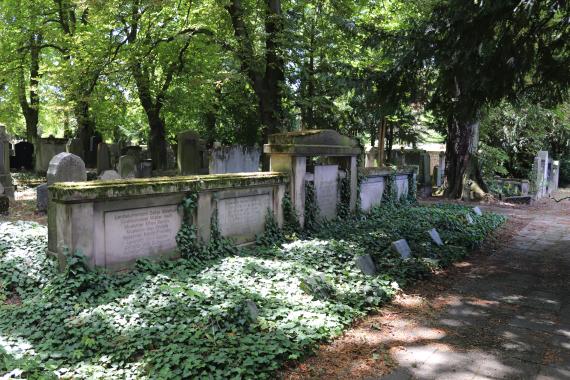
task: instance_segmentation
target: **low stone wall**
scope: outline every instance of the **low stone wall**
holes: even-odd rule
[[[412,166],[410,167],[402,167],[395,170],[389,167],[379,168],[366,168],[360,169],[360,175],[362,179],[360,187],[360,204],[361,210],[368,212],[374,207],[380,205],[385,191],[388,179],[392,174],[394,177],[394,183],[396,187],[396,192],[397,200],[408,196],[410,178],[417,177],[417,167]]]
[[[178,206],[189,192],[197,192],[198,203],[193,220],[200,238],[205,241],[209,240],[212,217],[217,213],[219,230],[223,236],[234,239],[237,244],[254,242],[256,235],[264,231],[267,210],[272,210],[279,225],[283,224],[282,201],[288,182],[288,177],[282,173],[265,172],[257,173],[214,175],[68,183],[57,183],[49,187],[48,234],[48,250],[59,257],[63,265],[65,251],[79,251],[86,257],[90,266],[118,270],[129,267],[136,260],[143,257],[178,256],[175,238],[182,224],[182,211]]]

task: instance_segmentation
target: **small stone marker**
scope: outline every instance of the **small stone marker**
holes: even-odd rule
[[[141,162],[139,166],[140,168],[140,177],[145,178],[150,178],[152,175],[152,160],[150,159],[146,159],[142,161]]]
[[[109,147],[106,143],[99,143],[97,149],[97,173],[101,173],[107,170],[111,169],[111,155]]]
[[[114,170],[105,170],[99,177],[100,180],[116,180],[121,179],[121,176]]]
[[[137,173],[137,162],[136,158],[130,155],[124,155],[119,158],[118,171],[122,178],[135,178]]]
[[[480,216],[484,215],[483,214],[480,208],[478,207],[474,207],[473,210],[476,215]]]
[[[246,302],[245,300],[245,308],[248,316],[252,321],[256,321],[259,315],[259,310],[256,304],[251,300],[247,300]]]
[[[47,173],[47,181],[48,185],[58,182],[79,182],[87,180],[87,176],[84,162],[80,157],[70,153],[62,152],[53,157],[50,162]]]
[[[474,224],[474,222],[473,218],[470,214],[466,214],[466,219],[469,224]]]
[[[432,240],[435,244],[439,246],[443,246],[444,244],[438,232],[435,228],[434,228],[429,231],[428,232]]]
[[[375,276],[377,273],[377,269],[375,264],[371,256],[372,255],[365,255],[357,258],[356,261],[357,267],[365,274],[371,276]]]
[[[402,239],[391,243],[392,248],[400,255],[402,259],[409,259],[411,256],[411,250],[406,240]]]
[[[48,208],[48,185],[46,184],[41,184],[43,185],[39,185],[36,189],[36,192],[37,210],[41,212],[46,212]]]

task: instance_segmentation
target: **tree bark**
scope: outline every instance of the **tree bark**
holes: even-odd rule
[[[385,148],[385,140],[386,126],[386,122],[387,122],[385,117],[383,117],[380,124],[378,134],[378,167],[380,167],[384,166]]]
[[[33,34],[30,38],[30,45],[29,49],[30,55],[30,60],[29,73],[30,77],[29,92],[29,101],[26,95],[26,83],[23,65],[20,68],[18,82],[18,97],[20,105],[26,124],[26,135],[28,142],[35,144],[38,133],[39,111],[40,100],[38,91],[39,83],[40,54],[42,38],[41,34]]]
[[[464,118],[460,120],[456,117],[450,117],[448,121],[448,136],[446,146],[446,179],[447,183],[444,195],[449,198],[471,200],[471,190],[480,196],[489,191],[482,177],[478,161],[477,152],[479,140],[479,132],[480,122],[477,116],[473,118]]]

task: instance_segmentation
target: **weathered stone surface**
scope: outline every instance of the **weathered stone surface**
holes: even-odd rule
[[[361,271],[365,274],[368,275],[373,276],[377,274],[377,269],[373,259],[371,255],[365,255],[356,258],[356,264]]]
[[[408,176],[406,175],[396,175],[395,182],[396,187],[397,191],[397,197],[398,199],[402,199],[403,197],[407,197],[409,191],[408,180]]]
[[[142,178],[150,178],[152,175],[152,160],[150,159],[146,159],[142,161],[141,161],[139,165],[140,170],[139,170],[141,179]]]
[[[311,295],[317,299],[321,299],[321,300],[330,298],[334,294],[334,290],[326,280],[326,278],[323,273],[319,273],[319,274],[305,278],[301,281],[300,288],[306,293]]]
[[[344,136],[333,130],[305,130],[300,131],[276,134],[270,135],[268,144],[264,145],[264,153],[271,154],[285,154],[301,156],[312,156],[316,155],[323,156],[351,156],[361,154],[361,149],[357,141],[347,136]]]
[[[314,182],[317,202],[320,212],[320,216],[324,219],[331,220],[335,218],[337,213],[337,205],[339,200],[338,183],[338,165],[320,165],[314,167]]]
[[[111,169],[111,158],[109,146],[105,143],[99,143],[97,150],[97,173],[99,174],[107,170]]]
[[[474,207],[473,210],[474,213],[479,216],[482,216],[483,214],[480,208],[477,206],[478,207]]]
[[[47,180],[48,186],[57,182],[79,182],[87,180],[85,165],[82,159],[74,154],[64,152],[58,154],[50,161],[47,173]]]
[[[85,154],[81,139],[77,138],[70,138],[66,144],[66,152],[74,154],[84,160],[85,156]]]
[[[47,212],[48,206],[48,185],[46,184],[41,184],[43,185],[39,185],[36,189],[36,200],[37,210],[41,212]]]
[[[256,235],[264,230],[265,220],[268,210],[272,209],[271,198],[269,191],[248,191],[239,192],[230,192],[220,193],[217,197],[218,222],[221,233],[225,236],[232,236],[237,243],[242,243],[253,240]]]
[[[119,173],[114,170],[107,170],[103,172],[99,177],[100,180],[117,180],[122,178],[119,174]]]
[[[391,243],[391,246],[393,250],[399,254],[402,259],[409,259],[411,256],[411,250],[406,240],[402,239]]]
[[[176,250],[176,243],[175,238],[181,226],[181,217],[176,204],[172,205],[106,212],[104,217],[106,262],[111,265],[115,263],[130,262],[141,257],[158,256]]]
[[[210,150],[209,155],[209,173],[212,174],[237,173],[258,172],[260,168],[260,160],[261,152],[259,147],[250,147],[238,145],[232,146],[218,147]]]
[[[7,214],[9,211],[9,207],[10,201],[8,196],[3,194],[0,194],[0,214]]]
[[[432,240],[435,244],[439,246],[443,246],[444,244],[438,232],[435,228],[432,229],[428,231],[428,232]]]
[[[385,186],[385,182],[384,177],[378,177],[369,177],[364,180],[361,184],[360,191],[360,205],[362,210],[366,212],[370,211],[374,207],[380,205]]]
[[[473,218],[470,214],[466,214],[466,219],[469,225],[470,224],[474,224],[474,222]]]
[[[46,173],[48,171],[50,162],[54,157],[60,153],[66,152],[67,139],[59,139],[51,137],[46,139],[39,139],[36,145],[35,160],[35,168],[36,172],[42,173]]]
[[[4,190],[5,190],[3,185],[0,183],[0,195],[3,195],[4,194]]]
[[[0,183],[4,188],[4,194],[14,200],[14,189],[10,172],[10,148],[8,136],[6,135],[4,126],[0,125]]]
[[[137,161],[135,157],[131,155],[124,155],[119,158],[118,169],[119,175],[123,178],[136,178],[138,173],[137,172]]]
[[[178,157],[178,168],[181,175],[185,175],[198,174],[207,172],[208,168],[205,155],[206,151],[204,143],[198,134],[193,131],[186,131],[178,134],[178,145],[177,149]]]

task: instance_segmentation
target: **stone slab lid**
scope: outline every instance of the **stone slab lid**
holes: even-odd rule
[[[327,129],[325,130],[309,130],[275,134],[270,135],[268,144],[264,144],[264,153],[271,154],[282,154],[298,156],[320,156],[324,155],[333,156],[353,156],[361,153],[361,149],[355,139],[342,135],[336,131]]]

